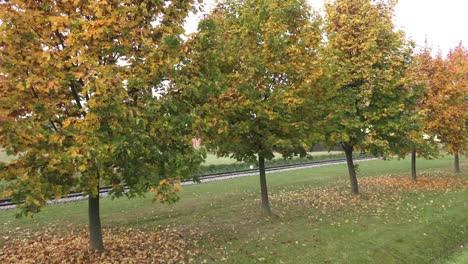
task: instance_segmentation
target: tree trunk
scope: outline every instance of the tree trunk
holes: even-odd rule
[[[353,146],[347,145],[343,145],[343,149],[345,152],[348,170],[350,179],[350,183],[351,191],[354,195],[359,193],[358,187],[358,183],[356,175],[355,167],[354,166],[352,154],[353,154]]]
[[[412,178],[415,182],[417,180],[416,163],[416,150],[413,150],[411,156],[411,172]]]
[[[262,205],[262,211],[267,215],[271,215],[271,210],[268,197],[267,183],[266,181],[265,160],[260,154],[258,160],[259,164],[260,182],[261,191]]]
[[[104,248],[103,244],[101,224],[100,219],[99,198],[99,194],[95,197],[89,196],[88,201],[88,208],[89,224],[90,246],[91,249],[97,251],[102,251]]]
[[[455,173],[459,173],[461,172],[460,168],[459,159],[459,154],[457,151],[454,155],[454,163]]]

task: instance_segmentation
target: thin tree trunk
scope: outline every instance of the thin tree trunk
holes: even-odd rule
[[[412,178],[415,182],[417,180],[416,163],[416,150],[413,150],[411,156],[411,172]]]
[[[102,231],[100,217],[100,209],[99,204],[100,206],[99,195],[99,183],[97,186],[97,193],[96,197],[92,197],[92,195],[89,195],[88,200],[88,213],[89,225],[90,247],[91,249],[97,251],[103,251],[104,249],[103,241],[102,236]],[[72,81],[70,88],[78,108],[83,109],[81,102],[81,99],[76,89],[76,83]],[[81,115],[85,116],[87,114],[84,110]],[[99,181],[99,172],[97,175]],[[90,98],[85,98],[88,100]],[[85,96],[88,97],[88,95]]]
[[[459,173],[461,172],[460,168],[459,159],[459,154],[457,151],[454,155],[454,163],[455,173]]]
[[[272,214],[269,202],[267,186],[266,178],[265,163],[265,158],[260,155],[259,154],[258,162],[259,162],[260,182],[261,191],[262,205],[262,209],[264,214],[270,215]]]
[[[357,178],[352,156],[353,152],[353,146],[347,145],[343,145],[343,149],[345,152],[348,170],[349,174],[351,191],[354,195],[359,193],[358,184]]]
[[[97,251],[101,251],[104,249],[102,235],[101,223],[100,219],[99,198],[99,194],[95,197],[89,196],[88,201],[88,207],[89,225],[90,245],[91,249]]]

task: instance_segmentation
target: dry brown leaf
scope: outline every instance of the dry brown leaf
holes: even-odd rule
[[[50,230],[46,228],[41,233],[36,233],[36,237],[26,239],[21,237],[7,242],[1,250],[0,259],[0,263],[190,263],[199,252],[191,247],[201,236],[194,231],[189,230],[179,231],[171,227],[156,227],[158,228],[144,230],[134,229],[121,230],[109,229],[103,229],[103,238],[106,249],[101,253],[97,253],[93,252],[88,249],[88,233],[83,231],[66,235],[56,234],[50,233]]]

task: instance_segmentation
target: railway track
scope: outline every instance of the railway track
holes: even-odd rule
[[[340,164],[345,163],[347,159],[332,159],[334,160],[313,161],[304,163],[283,165],[267,167],[266,170],[268,172],[275,172],[291,170],[329,165]],[[258,174],[258,168],[254,169],[250,169],[226,172],[205,174],[198,176],[199,182],[206,182],[222,180],[253,175]],[[80,200],[84,199],[87,196],[82,192],[75,192],[67,195],[67,197],[49,201],[49,204],[71,201]],[[9,199],[0,199],[0,210],[5,209],[14,208],[15,204]],[[112,186],[107,186],[99,188],[99,194],[105,196],[112,188]],[[376,159],[375,157],[371,156],[365,156],[352,159],[355,161],[362,161]],[[183,182],[182,181],[182,185],[191,185],[199,183],[191,180],[187,180]]]

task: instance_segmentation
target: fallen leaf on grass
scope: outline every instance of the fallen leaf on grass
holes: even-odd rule
[[[349,192],[348,188],[344,182],[332,186],[316,188],[314,187],[298,189],[293,191],[285,190],[274,193],[271,197],[272,201],[278,204],[283,208],[290,206],[297,206],[309,208],[314,208],[324,213],[332,211],[366,210],[370,210],[372,215],[379,215],[384,212],[383,208],[391,202],[397,209],[401,204],[402,194],[412,191],[448,191],[468,188],[468,179],[456,177],[445,177],[439,175],[435,177],[422,176],[416,182],[407,177],[399,176],[370,177],[360,179],[360,195],[354,195]]]
[[[121,230],[115,229],[103,229],[103,238],[105,246],[105,250],[100,253],[91,252],[88,248],[88,233],[84,231],[76,233],[71,233],[65,236],[58,234],[52,234],[44,232],[42,236],[27,239],[21,238],[7,242],[1,250],[0,259],[0,263],[188,263],[193,262],[193,257],[200,253],[196,250],[191,250],[191,245],[195,244],[197,239],[199,239],[199,234],[189,231],[180,232],[171,228],[158,227],[154,229],[141,230],[133,229]]]
[[[370,188],[373,189],[385,191],[416,191],[420,190],[433,191],[447,191],[466,188],[468,187],[468,179],[459,178],[453,177],[442,177],[438,176],[436,177],[432,176],[430,177],[423,175],[425,176],[420,177],[415,181],[414,181],[408,177],[391,177],[393,176],[379,177],[365,178],[361,180],[361,185],[365,185]]]

